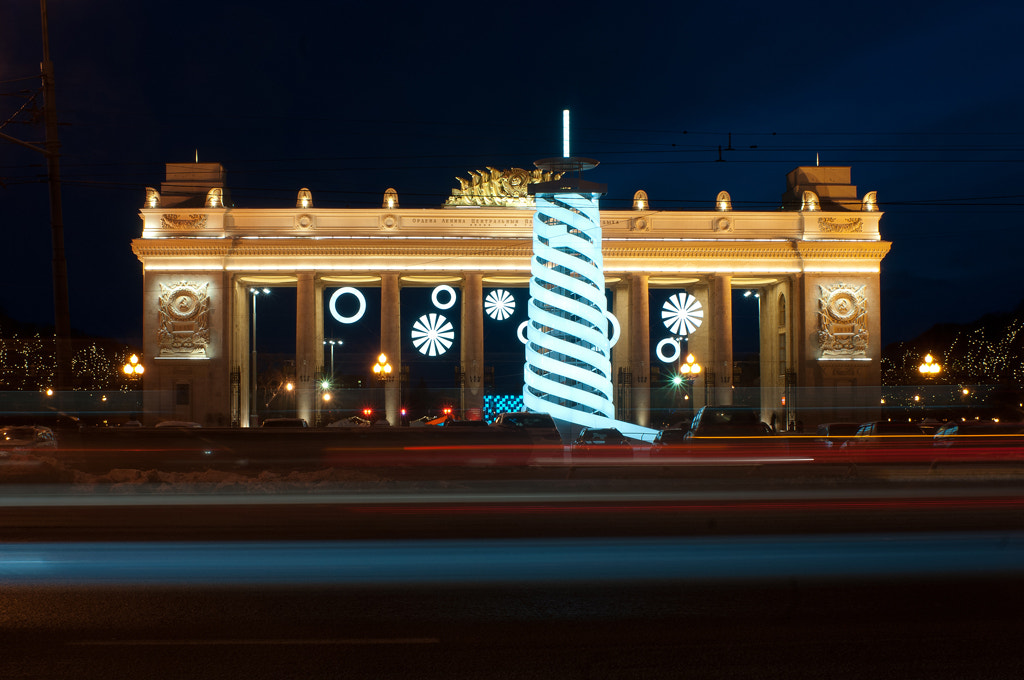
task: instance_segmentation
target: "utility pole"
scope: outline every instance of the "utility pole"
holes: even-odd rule
[[[46,0],[40,0],[42,30],[43,60],[41,66],[44,102],[45,138],[45,155],[47,160],[51,221],[52,251],[52,264],[56,345],[56,389],[59,393],[71,388],[70,306],[65,253],[60,180],[58,125],[56,111],[53,64],[50,60]]]
[[[47,160],[51,221],[52,259],[52,269],[54,296],[54,321],[56,341],[56,378],[54,387],[59,399],[62,392],[71,388],[71,364],[70,311],[64,239],[62,207],[60,185],[58,123],[56,113],[53,65],[49,53],[48,24],[46,0],[40,0],[43,55],[41,66],[45,129],[45,141],[43,146],[18,139],[0,131],[0,138],[43,154]]]

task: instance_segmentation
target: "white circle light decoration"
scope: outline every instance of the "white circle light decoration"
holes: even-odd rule
[[[443,284],[434,288],[432,292],[432,301],[437,309],[446,310],[452,307],[456,301],[456,292],[450,285]],[[449,297],[446,303],[441,303],[438,298],[439,293],[447,293]]]
[[[498,321],[502,321],[508,318],[513,314],[515,307],[515,299],[509,292],[503,289],[499,289],[489,292],[484,301],[484,307],[485,311],[490,318]]]
[[[434,313],[422,315],[414,324],[411,333],[411,339],[418,352],[431,357],[443,354],[452,346],[454,337],[453,325],[442,315]]]
[[[362,318],[365,313],[367,305],[366,300],[362,293],[358,289],[351,287],[343,287],[335,291],[332,295],[329,302],[329,309],[332,316],[339,322],[345,324],[349,324],[354,323]],[[346,293],[355,296],[359,304],[358,312],[350,316],[342,316],[337,310],[336,305],[338,298]]]
[[[674,363],[681,357],[681,348],[679,340],[673,337],[660,340],[656,347],[656,354],[659,360],[665,363]],[[670,345],[674,350],[674,354],[668,355],[665,354],[665,345]]]
[[[687,335],[691,333],[701,325],[704,313],[700,302],[693,296],[683,292],[671,296],[664,304],[662,310],[662,319],[667,329],[674,335]]]
[[[611,312],[606,310],[605,312],[605,316],[609,322],[612,330],[612,335],[609,341],[609,345],[612,346],[616,345],[621,335],[621,327],[616,317]]]

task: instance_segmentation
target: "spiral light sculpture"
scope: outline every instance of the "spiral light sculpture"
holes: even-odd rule
[[[554,418],[590,427],[609,426],[608,421],[614,418],[613,393],[601,243],[602,239],[597,194],[578,193],[537,194],[533,228],[533,252],[528,313],[524,398],[526,409],[552,414]]]

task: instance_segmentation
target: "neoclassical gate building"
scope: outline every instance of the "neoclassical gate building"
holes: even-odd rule
[[[252,288],[267,286],[296,288],[295,369],[297,415],[311,421],[316,407],[316,381],[324,369],[324,293],[380,287],[380,349],[394,366],[402,366],[402,335],[411,324],[401,307],[402,288],[449,286],[461,298],[461,317],[453,320],[464,382],[465,417],[478,418],[485,400],[485,305],[493,309],[501,296],[484,292],[527,287],[530,282],[534,204],[527,185],[553,179],[548,172],[515,168],[470,172],[441,207],[401,209],[399,193],[388,188],[378,209],[318,208],[309,190],[298,188],[295,204],[279,208],[231,208],[223,168],[215,163],[169,164],[161,189],[146,189],[142,235],[131,243],[144,271],[143,349],[147,363],[145,405],[147,417],[198,421],[207,426],[250,425]],[[703,211],[663,210],[638,189],[631,210],[601,210],[603,268],[616,340],[611,352],[612,375],[617,377],[615,416],[647,427],[651,423],[651,368],[679,365],[681,341],[705,368],[693,388],[695,403],[731,403],[733,384],[732,288],[755,290],[759,295],[761,411],[766,421],[774,414],[780,425],[855,417],[867,421],[880,398],[879,267],[891,244],[881,239],[875,191],[858,196],[848,167],[799,167],[789,173],[778,211],[734,210],[730,195],[722,190]],[[387,419],[397,424],[402,400],[400,380],[384,384]],[[651,292],[661,288],[682,291],[652,310]],[[431,321],[417,331],[429,341],[445,334]]]

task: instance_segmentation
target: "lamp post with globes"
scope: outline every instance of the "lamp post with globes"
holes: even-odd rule
[[[393,366],[388,361],[386,354],[382,353],[377,358],[377,360],[372,369],[380,384],[382,395],[382,400],[385,400],[384,390],[385,384],[392,379]]]
[[[122,371],[126,376],[136,378],[141,377],[144,372],[144,367],[139,358],[136,354],[132,354],[127,363],[122,367]]]
[[[702,366],[697,362],[695,357],[692,353],[688,353],[685,359],[685,362],[680,365],[679,372],[683,379],[687,387],[687,392],[686,396],[688,403],[689,409],[692,413],[693,405],[693,386],[694,382],[702,371]]]
[[[684,387],[684,400],[687,401],[687,410],[692,412],[693,406],[693,383],[702,371],[702,366],[697,362],[695,357],[692,353],[688,353],[684,362],[680,364],[678,372],[672,379],[672,385]]]
[[[126,363],[122,366],[122,372],[129,381],[130,386],[134,388],[141,379],[145,369],[137,354],[132,354]],[[136,402],[136,407],[141,409],[141,402]],[[136,395],[137,401],[140,397]]]
[[[941,364],[928,353],[924,358],[923,362],[918,366],[919,373],[926,378],[936,377],[942,370]]]

